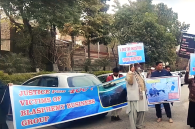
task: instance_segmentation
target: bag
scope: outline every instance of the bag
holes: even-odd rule
[[[190,91],[189,98],[194,101],[195,101],[195,85],[194,78],[191,82],[191,87],[189,87]]]

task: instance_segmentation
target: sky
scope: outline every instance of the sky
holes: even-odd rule
[[[178,14],[179,21],[184,22],[187,24],[190,24],[190,30],[189,28],[188,33],[193,34],[195,34],[195,14],[194,16],[195,8],[195,0],[153,0],[153,4],[164,3],[170,8],[172,8],[174,12],[177,12]],[[130,3],[127,1],[129,0],[120,0],[121,5],[126,4]],[[111,0],[107,3],[111,5],[115,4],[114,3],[113,0]],[[109,8],[111,9],[107,12],[109,13],[113,13],[112,8]],[[135,0],[130,0],[133,1],[137,1]]]

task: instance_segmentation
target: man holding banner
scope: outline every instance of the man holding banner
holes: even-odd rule
[[[157,77],[168,76],[172,76],[172,74],[163,69],[163,63],[161,62],[157,62],[156,65],[156,71],[152,73],[151,77]],[[165,112],[166,112],[168,119],[169,117],[169,122],[172,123],[173,123],[171,112],[170,104],[168,103],[163,103],[164,109],[165,107]],[[158,118],[157,121],[158,123],[162,121],[162,117],[161,104],[156,104],[155,106],[156,110],[156,114]]]
[[[131,71],[128,72],[126,79],[127,83],[126,82],[127,92],[127,103],[128,101],[127,113],[129,114],[130,128],[131,129],[141,129],[143,126],[144,119],[145,115],[145,111],[148,111],[148,105],[146,95],[146,88],[144,80],[142,76],[139,72],[140,66],[139,64],[135,64],[135,67],[133,67],[132,66]]]
[[[124,76],[121,74],[119,74],[119,67],[118,69],[117,67],[113,69],[113,74],[107,77],[106,81],[108,82],[122,77]],[[120,113],[122,109],[118,109],[116,110],[111,112],[111,121],[117,121],[121,120],[119,116]]]

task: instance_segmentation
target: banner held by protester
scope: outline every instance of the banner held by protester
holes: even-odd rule
[[[126,100],[126,84],[125,77],[109,82],[103,84],[98,86],[94,86],[78,88],[59,88],[41,87],[19,86],[14,86],[10,87],[10,93],[12,105],[14,124],[15,129],[37,128],[66,122],[87,117],[112,111],[126,106],[127,105]]]
[[[147,95],[149,103],[150,104],[158,104],[162,103],[171,102],[180,101],[180,93],[181,89],[180,85],[180,80],[179,76],[172,76],[170,77],[153,78],[147,79],[146,78]]]
[[[195,75],[195,53],[191,53],[190,56],[190,75]]]
[[[139,63],[144,63],[145,61],[144,47],[143,43],[136,43],[138,44],[134,44],[124,45],[118,46],[119,64],[119,65],[123,65]]]

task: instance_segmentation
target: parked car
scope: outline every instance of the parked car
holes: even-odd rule
[[[176,71],[177,72],[172,72],[170,73],[174,76],[179,76],[180,77],[181,85],[182,87],[185,83],[184,79],[185,75],[181,74],[180,72]]]
[[[47,87],[57,87],[62,88],[77,87],[92,86],[102,84],[96,76],[92,74],[82,73],[56,73],[54,74],[49,74],[37,76],[30,79],[23,83],[22,85],[27,86]],[[54,126],[58,128],[64,128],[70,125],[72,123],[70,122],[64,122],[66,123],[59,124]],[[107,115],[109,113],[103,113],[99,115],[96,116],[100,117],[103,117]]]

